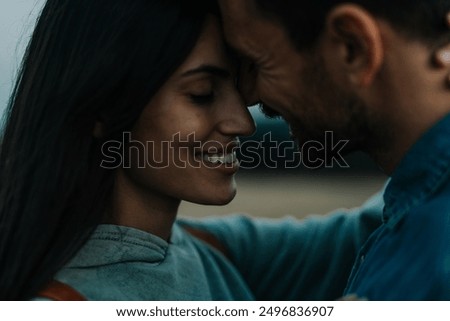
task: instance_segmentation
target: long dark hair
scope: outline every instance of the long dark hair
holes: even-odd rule
[[[202,29],[206,14],[211,11],[211,0],[47,0],[26,51],[14,91],[8,106],[0,153],[0,300],[20,300],[32,298],[76,252],[83,244],[96,225],[102,221],[114,182],[113,172],[100,168],[102,142],[121,138],[122,132],[130,129],[151,97],[191,51]],[[103,126],[101,139],[94,137],[93,133],[96,122],[101,122]]]

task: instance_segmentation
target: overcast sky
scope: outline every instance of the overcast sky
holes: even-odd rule
[[[0,113],[3,112],[10,94],[16,73],[22,57],[24,49],[31,33],[36,17],[44,2],[43,0],[0,0]]]

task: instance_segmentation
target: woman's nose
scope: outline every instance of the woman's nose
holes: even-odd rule
[[[255,132],[256,128],[255,122],[250,113],[248,109],[241,98],[234,100],[228,107],[223,109],[222,120],[219,125],[220,130],[224,135],[233,136],[251,136]]]
[[[240,121],[242,122],[241,134],[238,136],[250,136],[254,134],[256,130],[256,126],[255,122],[246,105],[243,105],[242,114],[239,114]]]

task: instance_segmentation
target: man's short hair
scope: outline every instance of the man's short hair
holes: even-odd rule
[[[446,16],[450,9],[450,0],[282,0],[278,1],[270,0],[255,0],[264,15],[274,17],[282,23],[299,49],[310,48],[316,43],[323,29],[326,17],[330,10],[337,5],[344,3],[353,3],[361,6],[377,17],[386,20],[394,28],[409,38],[420,40],[431,45],[440,45],[450,40],[450,34],[446,22]]]

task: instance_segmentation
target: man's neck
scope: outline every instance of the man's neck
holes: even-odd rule
[[[444,85],[448,71],[432,64],[432,54],[428,46],[420,42],[406,40],[402,37],[396,36],[390,41],[395,41],[396,46],[387,46],[383,67],[380,71],[369,96],[366,97],[369,105],[377,114],[379,126],[373,131],[372,144],[367,151],[387,175],[391,175],[407,152],[424,133],[450,112],[450,90]]]
[[[391,175],[395,170],[401,161],[411,148],[420,138],[426,132],[450,112],[450,108],[433,108],[433,105],[428,108],[424,107],[420,110],[426,111],[422,115],[418,114],[415,116],[409,115],[405,115],[403,119],[398,119],[389,123],[381,137],[373,139],[379,143],[372,146],[375,146],[367,151],[369,154],[386,174]]]

